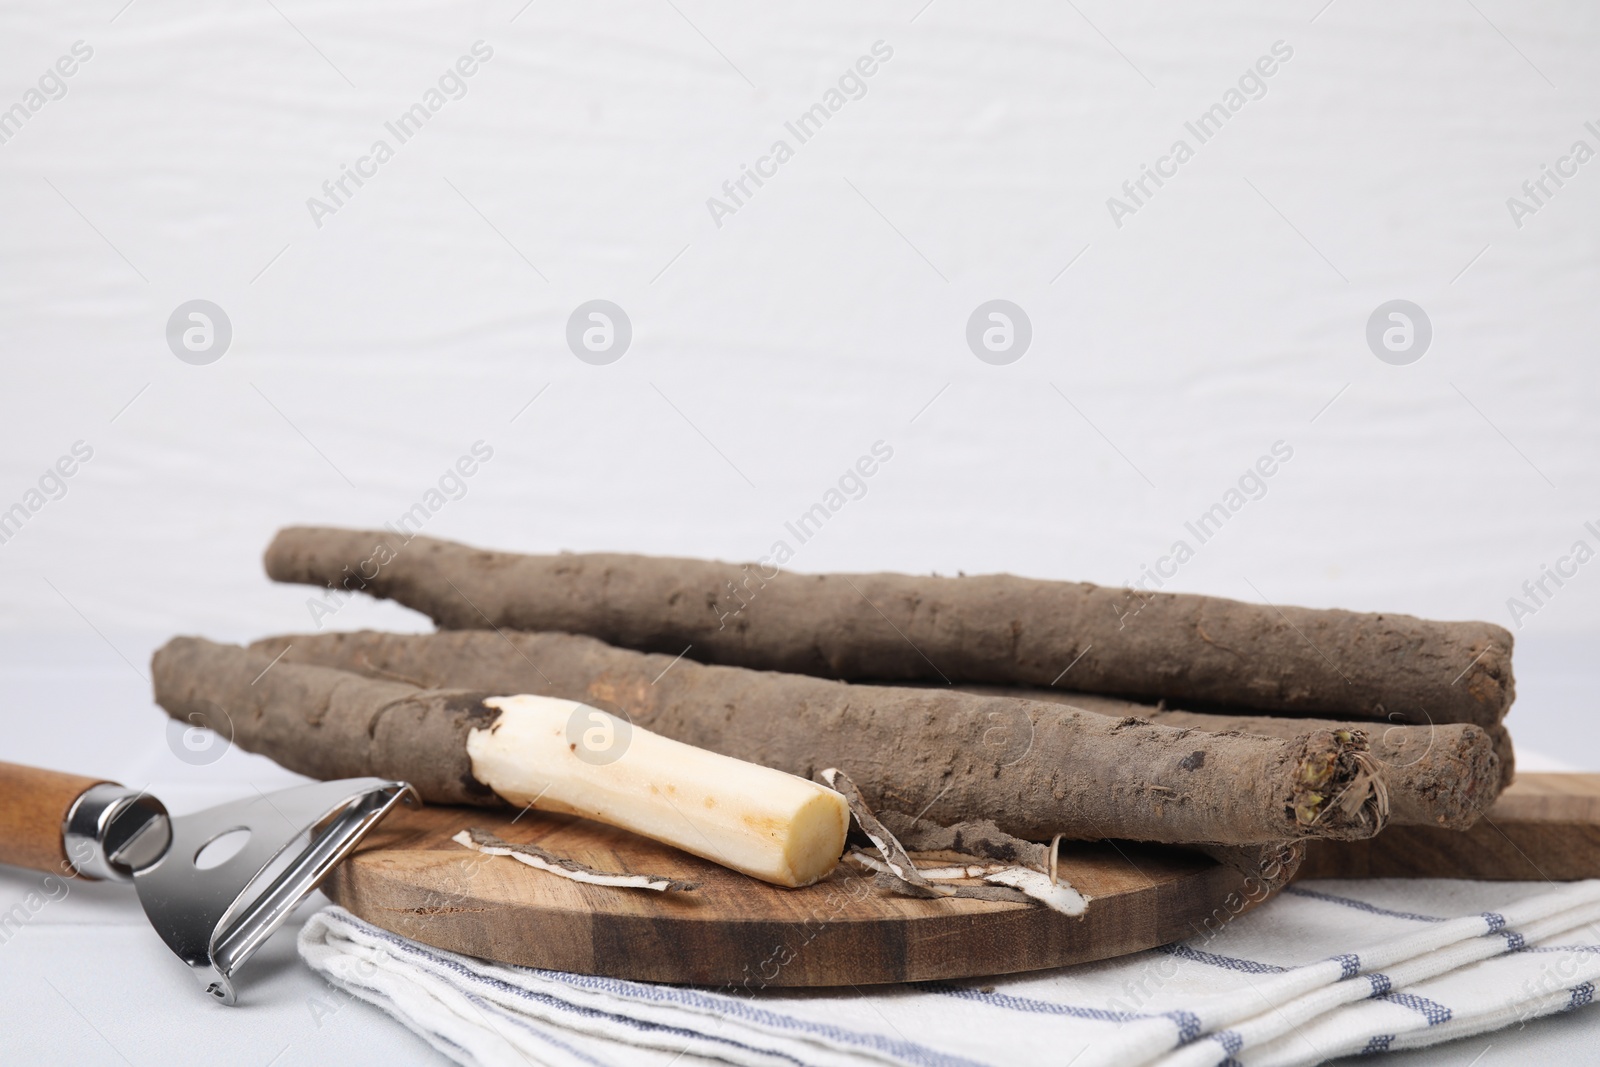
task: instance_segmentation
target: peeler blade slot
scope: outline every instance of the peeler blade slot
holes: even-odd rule
[[[232,976],[287,919],[297,906],[395,804],[414,791],[406,783],[373,778],[362,778],[312,784],[243,800],[172,819],[173,843],[159,863],[137,873],[134,880],[145,912],[164,941],[194,972],[210,996],[224,1004],[236,1003]],[[238,829],[248,830],[248,839],[236,853],[207,868],[196,862],[214,845]]]

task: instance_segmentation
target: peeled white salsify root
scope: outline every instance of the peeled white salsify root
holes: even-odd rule
[[[490,727],[471,730],[466,743],[473,776],[511,804],[577,815],[638,833],[756,878],[788,888],[808,885],[831,873],[843,852],[850,814],[846,800],[835,790],[799,777],[670,740],[579,702],[532,695],[487,698],[483,704],[501,711]]]
[[[688,891],[697,888],[699,884],[653,875],[604,872],[567,858],[558,856],[537,846],[507,842],[481,829],[471,828],[453,836],[452,840],[460,845],[488,855],[514,859],[527,865],[577,882],[614,887],[647,889],[662,892],[670,890]]]

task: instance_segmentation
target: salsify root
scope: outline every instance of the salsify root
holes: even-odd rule
[[[1403,615],[1308,609],[1009,576],[805,575],[781,571],[786,556],[767,566],[615,554],[523,555],[380,531],[293,527],[280,531],[265,554],[271,578],[390,598],[429,615],[441,628],[555,631],[590,635],[622,648],[678,654],[708,662],[858,681],[921,681],[1051,685],[1070,667],[1072,688],[1086,692],[1202,703],[1275,713],[1415,723],[1497,723],[1512,701],[1511,634],[1484,622],[1436,622]],[[315,598],[308,602],[314,615],[329,608]]]
[[[1120,838],[1155,842],[1253,845],[1309,837],[1356,839],[1376,833],[1384,823],[1383,781],[1373,772],[1359,732],[1323,730],[1288,739],[1176,729],[1135,719],[1116,719],[1061,705],[932,689],[849,685],[810,677],[704,664],[613,648],[591,637],[461,630],[423,636],[366,632],[281,637],[254,643],[252,652],[217,650],[217,657],[245,656],[263,666],[282,653],[278,668],[315,664],[426,687],[555,695],[604,708],[665,737],[807,778],[830,766],[847,767],[875,808],[916,812],[941,825],[986,818],[1012,836],[1033,840]],[[250,697],[219,686],[211,697],[221,703]]]
[[[1164,725],[1216,733],[1235,732],[1290,739],[1310,730],[1361,731],[1368,735],[1369,758],[1388,789],[1391,825],[1423,825],[1467,830],[1493,803],[1509,780],[1510,741],[1503,727],[1481,728],[1472,724],[1404,725],[1182,711],[1101,696],[1046,689],[997,687],[962,687],[985,695],[1044,700],[1118,718],[1136,717]]]
[[[508,691],[509,697],[465,689],[431,690],[324,667],[274,661],[243,648],[179,637],[157,651],[152,661],[156,701],[175,718],[222,731],[244,749],[266,755],[289,769],[324,779],[371,775],[408,780],[428,802],[527,806],[573,814],[624,828],[774,884],[790,887],[812,884],[833,870],[843,852],[850,814],[843,796],[817,783],[638,729],[580,701]],[[605,739],[591,748],[590,731]]]

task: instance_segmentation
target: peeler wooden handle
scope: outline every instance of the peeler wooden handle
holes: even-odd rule
[[[0,762],[0,863],[69,876],[79,873],[69,860],[64,846],[64,829],[68,814],[80,796],[103,780],[14,764]]]
[[[132,872],[118,854],[137,837],[151,845],[168,834],[166,809],[153,798],[102,779],[0,762],[0,864],[20,866],[63,876],[127,880]]]

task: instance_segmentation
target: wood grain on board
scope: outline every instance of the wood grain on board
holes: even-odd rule
[[[331,898],[374,925],[436,947],[511,963],[631,979],[748,988],[892,983],[1011,973],[1108,958],[1193,936],[1218,913],[1242,908],[1244,877],[1205,857],[1179,849],[1106,844],[1066,844],[1061,857],[1060,876],[1091,899],[1085,916],[1074,919],[1035,905],[956,899],[925,900],[892,895],[846,864],[818,885],[799,889],[776,888],[650,840],[589,821],[531,811],[524,814],[449,807],[395,810],[323,886]],[[469,851],[449,838],[474,825],[509,840],[530,843],[603,870],[658,874],[701,883],[693,892],[662,893],[579,884],[505,858]]]
[[[1086,916],[1075,920],[1033,905],[960,900],[923,900],[888,894],[846,864],[820,884],[795,891],[773,887],[624,831],[565,816],[443,807],[396,810],[327,881],[323,889],[341,905],[382,928],[437,947],[512,963],[632,979],[749,988],[891,983],[1013,973],[1108,958],[1193,936],[1243,901],[1243,875],[1182,849],[1106,843],[1064,845],[1061,876],[1092,899]],[[1398,826],[1362,843],[1311,842],[1299,877],[1454,877],[1505,880],[1600,878],[1600,775],[1523,774],[1469,832]],[[450,836],[477,825],[511,841],[530,842],[603,870],[659,874],[702,883],[694,892],[663,894],[580,884],[456,845]]]
[[[1391,827],[1370,840],[1351,842],[1312,841],[1296,878],[1440,877],[1492,880],[1569,880],[1600,877],[1600,774],[1520,773],[1488,812],[1467,832],[1420,827]]]

